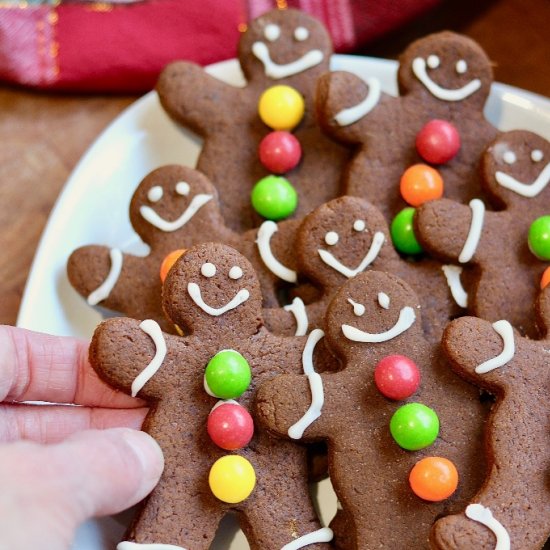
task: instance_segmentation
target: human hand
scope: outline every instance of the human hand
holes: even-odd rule
[[[113,514],[128,508],[145,497],[157,483],[163,468],[162,452],[154,439],[139,429],[147,411],[143,402],[113,390],[99,379],[88,362],[88,343],[72,338],[51,336],[6,326],[0,327],[0,547],[15,550],[42,548],[46,550],[64,550],[70,546],[77,526],[90,517]],[[20,404],[24,401],[48,401],[58,405]]]

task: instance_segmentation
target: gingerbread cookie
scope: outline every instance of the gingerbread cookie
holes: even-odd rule
[[[151,406],[144,427],[161,445],[165,458],[165,467],[161,480],[143,507],[120,550],[139,548],[158,543],[155,548],[209,548],[220,520],[228,511],[235,510],[252,549],[326,548],[323,543],[333,538],[330,529],[320,527],[308,494],[305,449],[299,445],[270,437],[249,414],[258,384],[284,372],[302,372],[302,360],[311,362],[311,350],[305,337],[275,337],[262,326],[260,286],[251,264],[236,251],[224,245],[208,243],[193,247],[179,259],[170,271],[164,284],[163,305],[170,320],[191,335],[184,337],[163,334],[156,322],[118,318],[105,321],[96,330],[90,348],[90,362],[101,378],[126,393],[143,397]]]
[[[435,165],[444,183],[444,196],[464,203],[479,194],[478,166],[482,152],[498,132],[484,117],[483,110],[493,78],[490,61],[479,45],[467,37],[446,31],[428,36],[412,43],[400,57],[398,76],[400,96],[395,98],[382,93],[378,79],[370,78],[366,82],[351,73],[339,72],[325,74],[318,82],[316,102],[319,121],[328,135],[346,144],[356,145],[356,152],[345,173],[344,186],[346,194],[363,197],[380,209],[387,218],[393,217],[404,205],[400,192],[400,182],[406,170],[420,163],[423,167],[415,170],[414,179],[421,182],[432,179],[434,170],[430,165]]]
[[[500,320],[494,323],[471,317],[466,317],[453,321],[446,330],[443,339],[443,349],[454,370],[466,380],[496,396],[496,402],[486,429],[486,446],[489,465],[488,475],[482,487],[462,513],[440,519],[434,526],[431,539],[434,547],[443,550],[472,549],[503,549],[533,550],[542,548],[550,535],[550,488],[548,481],[550,455],[548,403],[550,399],[550,375],[549,366],[550,288],[541,292],[536,307],[537,318],[543,339],[536,341],[518,335],[507,320]]]
[[[211,76],[198,65],[182,61],[169,64],[161,74],[157,88],[162,105],[174,120],[198,133],[205,140],[196,166],[211,179],[219,192],[223,217],[230,228],[239,232],[259,226],[263,218],[275,220],[293,215],[299,218],[319,205],[341,194],[340,175],[349,157],[348,150],[326,138],[315,123],[313,105],[316,79],[328,69],[332,48],[329,34],[319,21],[300,11],[289,9],[270,11],[251,22],[241,37],[239,45],[239,61],[246,80],[244,87],[231,86]],[[254,208],[250,197],[254,187]],[[285,175],[283,179],[272,174]]]
[[[328,346],[346,364],[341,371],[318,374],[311,367],[301,375],[283,375],[265,383],[257,393],[256,406],[259,417],[268,429],[279,435],[306,441],[324,439],[328,445],[329,474],[344,512],[339,514],[336,528],[344,527],[343,540],[354,538],[352,548],[426,548],[430,526],[440,513],[461,509],[480,486],[484,470],[481,435],[486,412],[478,392],[455,375],[441,359],[439,346],[424,340],[418,298],[407,284],[392,274],[375,271],[366,271],[349,280],[336,293],[328,308],[324,327]],[[437,486],[427,487],[435,492],[429,495],[420,491],[422,499],[415,495],[408,484],[409,472],[420,460],[429,457],[443,457],[453,462],[461,479],[451,499],[431,502],[443,498]]]
[[[505,209],[497,212],[486,211],[485,203],[478,199],[472,200],[468,206],[444,199],[427,203],[419,208],[415,215],[415,232],[424,249],[441,260],[458,264],[454,284],[471,314],[493,322],[505,318],[522,333],[534,337],[537,333],[532,310],[545,264],[530,251],[530,245],[536,252],[542,241],[542,259],[550,260],[550,246],[545,254],[544,244],[550,225],[550,143],[542,137],[527,131],[512,131],[503,134],[489,146],[482,159],[482,182],[487,194],[497,207]],[[459,270],[464,268],[464,285],[460,285]]]

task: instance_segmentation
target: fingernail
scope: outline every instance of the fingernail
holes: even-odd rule
[[[156,440],[146,433],[138,430],[126,429],[122,432],[122,437],[131,449],[134,454],[138,458],[144,472],[148,474],[152,477],[159,476],[162,472],[164,465],[164,459],[162,451]]]

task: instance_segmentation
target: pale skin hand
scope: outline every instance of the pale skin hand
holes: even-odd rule
[[[163,468],[163,459],[161,449],[152,438],[139,430],[147,410],[141,401],[115,391],[100,381],[87,360],[88,343],[71,338],[51,336],[0,325],[0,547],[21,550],[40,548],[51,550],[64,550],[70,547],[76,527],[87,518],[116,513],[137,503],[149,493],[157,483]],[[21,401],[50,401],[61,405],[25,405]],[[80,408],[61,404],[78,404]]]

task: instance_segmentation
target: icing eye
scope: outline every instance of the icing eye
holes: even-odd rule
[[[461,59],[456,64],[455,68],[457,73],[459,74],[463,74],[469,69],[465,60]]]
[[[540,162],[543,158],[543,152],[540,150],[536,149],[531,152],[531,158],[533,162]]]
[[[515,163],[517,159],[516,154],[512,151],[506,151],[503,155],[503,160],[505,163],[510,165]]]
[[[294,32],[294,36],[295,40],[300,41],[305,41],[308,37],[309,39],[309,32],[307,28],[303,27],[297,27]]]
[[[353,311],[356,316],[362,316],[365,312],[365,306],[359,303],[357,303],[350,298],[348,298],[348,302],[353,306]]]
[[[430,69],[434,69],[438,68],[440,64],[440,60],[438,56],[434,55],[430,55],[427,59],[427,64]]]
[[[382,292],[379,292],[377,298],[378,298],[378,302],[381,307],[385,309],[389,309],[390,303],[390,299],[388,295]]]
[[[186,196],[189,194],[190,190],[190,185],[186,182],[181,181],[177,183],[175,189],[176,189],[176,193],[180,195]]]
[[[204,276],[209,278],[214,276],[216,273],[216,266],[213,264],[209,262],[205,263],[201,266],[201,274]]]
[[[274,24],[268,24],[264,29],[264,36],[268,41],[272,42],[277,40],[280,36],[281,31],[279,26]]]
[[[325,241],[327,245],[331,246],[335,245],[338,241],[339,240],[339,236],[336,232],[332,231],[330,231],[326,233],[325,237]]]
[[[162,198],[163,194],[163,188],[160,186],[154,186],[148,191],[147,196],[148,200],[151,202],[156,202],[160,200]]]
[[[230,269],[229,274],[229,278],[236,280],[240,279],[243,275],[243,273],[242,269],[238,266],[234,266]]]
[[[359,219],[354,221],[353,228],[354,230],[360,232],[364,231],[366,226],[365,221]]]

